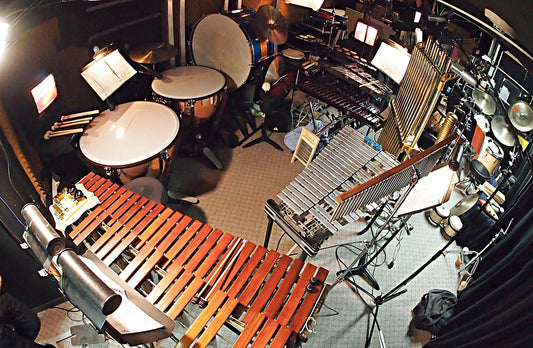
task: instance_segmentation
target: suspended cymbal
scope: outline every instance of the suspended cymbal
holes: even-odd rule
[[[287,41],[288,33],[288,26],[283,16],[275,7],[268,5],[261,5],[257,11],[257,17],[256,21],[258,30],[262,36],[277,45],[281,45]]]
[[[465,213],[473,207],[476,203],[478,199],[478,194],[476,193],[477,194],[472,194],[468,195],[463,198],[453,206],[450,210],[450,216],[454,215],[459,216]]]
[[[492,132],[498,141],[502,144],[506,146],[514,146],[516,140],[510,125],[506,120],[503,115],[497,115],[492,118],[491,123],[491,128]]]
[[[527,132],[533,129],[533,110],[530,105],[523,101],[518,101],[511,106],[508,111],[508,115],[511,122],[514,127],[518,130],[523,132]]]
[[[146,43],[133,48],[129,55],[132,60],[139,63],[154,64],[166,61],[176,57],[180,51],[175,46],[164,43]]]
[[[493,97],[488,94],[480,89],[476,89],[472,92],[472,96],[476,105],[477,105],[484,114],[489,115],[489,116],[494,114],[496,110],[496,103]]]

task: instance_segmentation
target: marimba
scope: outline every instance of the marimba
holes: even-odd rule
[[[211,342],[224,323],[230,322],[240,331],[234,347],[257,346],[281,347],[299,339],[305,339],[310,319],[318,313],[329,288],[325,281],[328,274],[327,270],[273,251],[212,227],[139,195],[91,172],[78,182],[99,198],[101,204],[90,211],[68,234],[76,245],[84,245],[106,264],[118,273],[119,277],[172,319],[176,319],[191,301],[196,301],[203,309],[186,333],[180,340],[180,345],[186,346],[205,347]]]

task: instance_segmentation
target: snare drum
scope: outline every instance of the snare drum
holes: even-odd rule
[[[241,87],[248,79],[252,69],[255,64],[275,54],[277,49],[274,43],[262,38],[257,34],[252,25],[255,21],[256,12],[242,10],[241,11],[218,14],[210,14],[200,19],[193,29],[191,36],[191,46],[192,56],[195,64],[214,68],[226,74],[228,79],[227,84],[229,89],[235,89]]]
[[[223,74],[211,68],[202,66],[184,66],[164,71],[162,79],[154,79],[151,86],[154,93],[154,100],[173,107],[177,112],[193,117],[199,121],[210,118],[215,112],[223,97],[225,90],[226,81]]]
[[[479,160],[486,168],[490,172],[488,173],[492,175],[494,171],[502,159],[503,159],[504,155],[502,148],[492,139],[487,137],[486,140],[486,146],[482,151]]]

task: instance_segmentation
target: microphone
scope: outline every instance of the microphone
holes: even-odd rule
[[[471,73],[467,71],[464,67],[457,63],[453,63],[451,67],[451,70],[458,75],[459,75],[459,78],[463,79],[465,82],[473,87],[475,87],[478,85],[478,81]]]

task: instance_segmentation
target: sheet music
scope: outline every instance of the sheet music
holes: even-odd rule
[[[410,56],[409,53],[400,50],[387,44],[386,42],[382,42],[374,58],[371,62],[371,64],[390,77],[397,83],[400,84],[402,80],[410,60]]]
[[[425,210],[439,205],[447,201],[449,197],[450,190],[457,181],[457,174],[446,165],[431,172],[428,176],[424,177],[418,181],[398,210],[396,215],[400,216]]]
[[[116,311],[106,317],[106,321],[121,334],[128,334],[144,332],[163,328],[163,325],[155,320],[136,305],[128,299],[127,295],[124,289],[120,287],[117,283],[104,274],[96,264],[88,258],[80,256],[80,259],[112,290],[119,294],[122,298],[122,302]]]
[[[82,76],[103,101],[106,99],[128,80],[136,74],[136,70],[132,67],[120,53],[117,49],[102,58],[94,61],[84,67],[81,73]]]

